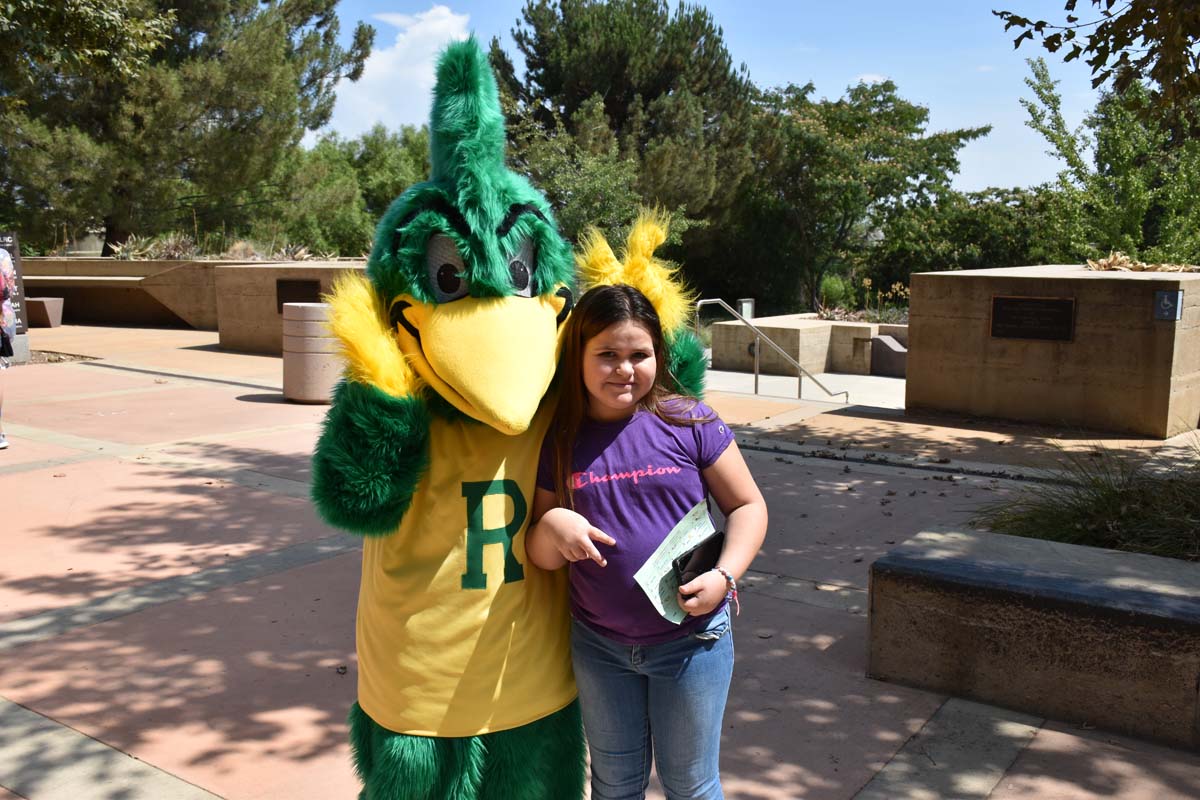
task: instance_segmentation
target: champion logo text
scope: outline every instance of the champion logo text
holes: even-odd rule
[[[676,474],[683,470],[679,467],[657,467],[649,464],[644,468],[640,468],[633,470],[617,472],[609,474],[598,474],[591,472],[573,472],[574,489],[580,489],[590,485],[627,480],[632,480],[635,485],[643,478],[653,476]]]

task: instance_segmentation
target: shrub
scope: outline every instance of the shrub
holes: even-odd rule
[[[1083,453],[1061,451],[1062,482],[1040,484],[1022,492],[1018,497],[984,507],[973,520],[999,533],[1191,560],[1200,562],[1200,447],[1195,447],[1194,458],[1170,465],[1135,459],[1099,447]]]
[[[847,282],[840,275],[828,274],[822,278],[819,291],[821,299],[821,306],[830,308],[847,306],[852,304],[852,289]]]

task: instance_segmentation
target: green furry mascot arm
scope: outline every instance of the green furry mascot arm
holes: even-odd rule
[[[391,371],[362,369],[354,360],[362,354],[343,337],[343,346],[349,366],[347,377],[337,387],[313,461],[312,497],[322,517],[331,525],[360,535],[385,535],[395,531],[409,505],[414,489],[428,462],[429,410],[417,383],[402,360],[395,361]],[[363,287],[353,281],[340,282],[334,307],[352,319],[341,319],[340,335],[346,336],[346,328],[369,321],[372,314],[357,311],[348,301],[350,294],[363,294]],[[373,298],[362,297],[365,308],[373,310]],[[382,341],[381,326],[370,332]]]

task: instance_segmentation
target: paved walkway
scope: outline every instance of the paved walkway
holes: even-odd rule
[[[345,711],[355,695],[353,623],[359,566],[358,543],[318,522],[307,500],[308,460],[325,408],[282,403],[280,359],[221,352],[212,332],[68,326],[33,331],[33,348],[94,356],[101,360],[21,366],[5,373],[4,425],[13,446],[0,454],[0,549],[0,800],[352,799],[358,790],[346,747]],[[709,399],[733,425],[771,507],[773,527],[747,584],[737,631],[738,661],[724,736],[723,771],[728,798],[1015,799],[1200,798],[1200,756],[864,678],[867,570],[874,559],[924,527],[967,526],[974,510],[1015,490],[1017,474],[1047,465],[1047,432],[941,418],[915,421],[892,412],[717,391]],[[1115,440],[1108,446],[1149,453],[1163,444]],[[1082,433],[1070,447],[1094,447]]]

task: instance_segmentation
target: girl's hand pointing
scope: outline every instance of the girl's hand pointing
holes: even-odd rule
[[[594,542],[600,542],[613,547],[617,542],[611,536],[590,524],[586,518],[576,512],[563,508],[555,508],[546,512],[539,522],[539,526],[545,526],[545,530],[558,553],[569,562],[574,562],[590,559],[602,567],[606,566],[607,561],[597,548]]]

